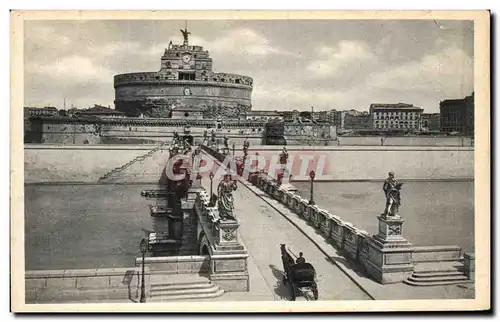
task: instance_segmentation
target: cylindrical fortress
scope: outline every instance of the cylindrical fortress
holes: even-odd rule
[[[124,112],[129,116],[138,116],[142,114],[149,117],[199,118],[207,118],[222,117],[237,118],[244,117],[245,113],[251,109],[252,78],[235,74],[217,73],[212,72],[212,60],[209,56],[209,53],[200,46],[188,46],[188,30],[181,30],[184,36],[184,45],[169,45],[161,59],[161,69],[157,72],[147,72],[122,74],[114,76],[115,100],[115,106],[118,111]]]

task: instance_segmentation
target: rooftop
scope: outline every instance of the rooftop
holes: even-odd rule
[[[419,108],[419,107],[412,105],[414,104],[400,103],[374,103],[370,105],[370,108]]]

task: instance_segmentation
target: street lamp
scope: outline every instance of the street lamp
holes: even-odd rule
[[[146,302],[145,295],[145,254],[148,250],[149,248],[149,244],[147,240],[143,238],[140,243],[140,250],[142,254],[142,277],[140,303],[144,303]]]
[[[212,206],[213,194],[213,180],[214,176],[213,172],[210,172],[209,176],[210,180],[210,206]]]
[[[235,143],[233,142],[232,144],[233,156],[235,156]]]
[[[309,174],[311,180],[310,195],[309,205],[314,205],[315,203],[313,197],[314,193],[313,186],[314,188],[313,184],[315,176],[315,173],[312,169]]]

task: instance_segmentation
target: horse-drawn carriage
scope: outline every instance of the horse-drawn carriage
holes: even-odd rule
[[[292,291],[291,300],[295,301],[297,296],[301,294],[305,295],[310,292],[312,292],[314,300],[318,300],[318,287],[316,281],[316,273],[314,267],[309,263],[304,262],[302,263],[297,263],[288,252],[285,245],[281,243],[281,255],[283,263],[285,275],[283,279],[284,284],[290,284]]]

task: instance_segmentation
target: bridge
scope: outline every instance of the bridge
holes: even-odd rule
[[[150,257],[144,260],[151,274],[150,296],[159,300],[173,299],[170,293],[156,292],[155,285],[165,283],[173,272],[205,276],[216,288],[195,298],[208,298],[221,296],[251,298],[256,291],[262,298],[266,292],[269,299],[278,300],[289,299],[290,292],[283,282],[284,275],[279,244],[285,244],[295,254],[303,252],[308,261],[317,269],[320,298],[326,300],[391,298],[386,289],[394,289],[393,296],[400,298],[427,297],[438,287],[445,288],[450,285],[472,283],[474,279],[474,254],[464,254],[458,246],[416,247],[402,236],[404,219],[379,217],[379,233],[372,235],[359,229],[304,199],[263,172],[250,172],[245,179],[240,171],[238,178],[238,189],[234,192],[236,221],[227,221],[220,218],[216,204],[211,202],[210,192],[214,192],[222,177],[201,176],[194,181],[182,205],[184,227],[197,225],[195,255],[184,256]],[[215,165],[214,172],[220,174],[229,151],[216,151],[204,145],[202,152],[205,158],[211,158]],[[192,167],[193,156],[189,155],[188,167]],[[411,286],[428,286],[417,291]],[[142,259],[137,258],[136,265],[142,265]]]
[[[372,235],[343,220],[341,214],[332,214],[317,205],[313,205],[263,172],[251,172],[244,176],[238,176],[238,187],[234,194],[236,220],[221,220],[216,204],[211,203],[210,193],[216,190],[224,160],[229,151],[217,151],[203,146],[202,155],[216,163],[213,180],[206,174],[195,179],[177,196],[172,196],[178,183],[186,181],[170,182],[165,177],[165,167],[160,175],[156,163],[154,175],[162,179],[158,190],[141,192],[144,198],[155,200],[149,214],[158,221],[158,226],[148,236],[150,251],[144,259],[146,292],[147,301],[165,301],[188,300],[204,301],[259,300],[290,300],[290,288],[283,283],[283,267],[281,259],[280,244],[285,244],[294,255],[303,252],[305,258],[316,268],[320,300],[352,300],[437,298],[471,298],[474,291],[467,287],[459,289],[453,286],[472,284],[474,280],[474,254],[465,254],[457,246],[418,247],[403,237],[403,218],[377,218],[377,213],[367,216],[379,221],[380,230]],[[27,274],[27,287],[50,287],[59,278],[67,284],[60,288],[84,290],[90,285],[103,285],[103,289],[91,288],[100,299],[105,291],[107,299],[122,300],[130,299],[130,284],[140,285],[139,274],[144,260],[140,257],[135,260],[136,267],[125,269],[100,269],[87,272],[85,270]],[[148,162],[158,163],[165,154],[160,148],[101,179],[117,181],[138,164],[142,167],[152,166]],[[179,172],[185,174],[193,170],[193,155],[188,154]],[[307,296],[296,300],[309,300]]]

